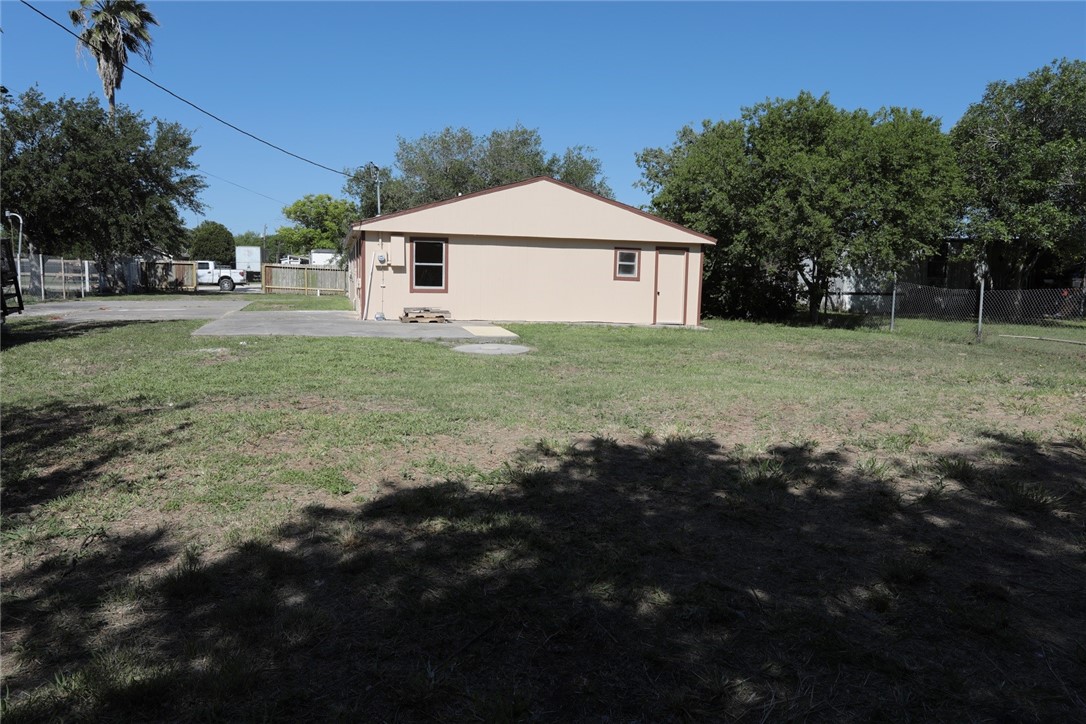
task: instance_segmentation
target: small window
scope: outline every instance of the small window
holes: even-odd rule
[[[207,262],[198,262],[197,267],[202,270],[206,270],[210,268],[210,264]]]
[[[630,249],[615,249],[615,259],[614,280],[621,280],[638,281],[640,274],[640,250]]]
[[[446,240],[425,239],[412,239],[413,250],[412,271],[412,291],[438,291],[442,292],[447,290],[446,277]]]

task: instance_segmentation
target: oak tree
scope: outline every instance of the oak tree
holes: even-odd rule
[[[989,84],[982,100],[970,106],[950,134],[971,193],[967,215],[966,255],[988,264],[995,285],[1020,289],[1032,271],[1047,258],[1059,266],[1086,263],[1086,60],[1059,60],[1013,82],[1000,81]]]
[[[371,217],[377,214],[377,179],[380,179],[381,211],[388,213],[487,189],[539,176],[549,176],[582,189],[610,198],[613,194],[602,174],[602,164],[593,155],[593,149],[583,146],[569,147],[560,155],[546,153],[540,133],[519,124],[510,129],[493,131],[485,136],[473,134],[469,129],[448,127],[438,133],[427,134],[415,140],[398,139],[395,169],[369,165],[350,170],[351,176],[344,187],[344,193],[359,199],[363,216]]]
[[[14,99],[0,98],[3,183],[0,187],[2,208],[19,211],[25,218],[27,232],[43,253],[95,258],[104,265],[118,257],[155,250],[170,253],[179,253],[187,238],[180,211],[202,212],[199,194],[206,186],[192,159],[195,150],[191,132],[174,123],[146,119],[123,105],[117,106],[112,121],[95,97],[80,101],[64,97],[50,102],[35,88]]]
[[[337,199],[328,194],[310,194],[283,208],[283,215],[295,225],[280,227],[277,232],[278,241],[284,253],[307,254],[313,249],[334,249],[342,254],[342,243],[346,235],[349,223],[359,218],[359,211],[354,203],[346,199]]]
[[[846,275],[885,276],[931,254],[957,222],[961,193],[959,175],[947,137],[940,130],[939,120],[915,110],[892,108],[871,112],[836,108],[827,97],[803,92],[793,99],[769,100],[744,110],[741,119],[682,129],[671,149],[647,149],[637,156],[644,175],[641,185],[652,193],[653,212],[718,238],[718,246],[707,251],[705,289],[707,310],[734,316],[781,316],[787,313],[794,280],[798,279],[805,290],[811,318],[817,319],[819,307],[833,280]],[[759,298],[769,303],[759,309]]]
[[[228,228],[221,223],[209,220],[204,220],[189,233],[189,258],[196,260],[211,260],[222,266],[233,266],[235,262],[235,238]]]

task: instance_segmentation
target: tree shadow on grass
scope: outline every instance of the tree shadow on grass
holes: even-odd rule
[[[8,350],[27,344],[79,337],[88,334],[138,324],[154,324],[160,322],[136,321],[105,321],[95,322],[58,320],[45,317],[32,317],[22,320],[11,320],[3,326],[3,332],[0,336],[0,350]]]
[[[36,507],[89,488],[96,477],[109,471],[111,462],[137,450],[147,452],[169,448],[174,435],[185,429],[190,423],[183,423],[157,434],[152,442],[135,439],[126,434],[137,420],[152,417],[162,408],[145,406],[139,398],[127,401],[124,407],[90,403],[80,404],[58,401],[40,405],[8,404],[4,406],[2,435],[3,463],[0,487],[4,521],[8,523]],[[188,405],[170,406],[171,411],[183,409]]]
[[[972,487],[1018,474],[1013,454],[1041,454],[1055,471],[1073,469],[1079,452],[1055,447],[1035,452],[1012,440],[992,441],[1007,453],[961,486],[947,484],[948,462],[933,461],[926,493],[908,499],[875,472],[848,468],[835,454],[790,445],[752,456],[705,439],[675,438],[626,445],[597,437],[565,448],[529,448],[489,474],[403,489],[388,481],[386,492],[355,508],[311,507],[264,539],[248,541],[213,561],[172,546],[167,535],[108,539],[67,574],[35,566],[9,580],[6,649],[18,642],[20,666],[6,672],[6,719],[183,720],[223,719],[572,721],[773,720],[1082,720],[1086,715],[1081,693],[1086,662],[1086,561],[1074,538],[1082,530],[1083,480],[1071,481],[1058,502],[1017,513]]]
[[[888,325],[888,316],[878,312],[847,312],[825,311],[820,312],[818,321],[812,321],[808,312],[804,311],[795,314],[786,320],[786,325],[792,327],[818,327],[828,329],[844,329],[848,330],[867,329],[879,329]]]

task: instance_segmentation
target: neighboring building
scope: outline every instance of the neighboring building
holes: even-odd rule
[[[704,246],[716,240],[639,210],[546,177],[532,179],[353,223],[347,239],[349,295],[363,319],[398,317],[407,306],[446,309],[454,319],[696,325],[700,322],[700,297]]]

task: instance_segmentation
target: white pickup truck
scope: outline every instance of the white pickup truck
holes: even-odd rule
[[[216,284],[223,291],[232,291],[236,285],[242,285],[247,284],[246,272],[242,270],[220,267],[214,261],[198,260],[196,264],[197,284]]]

